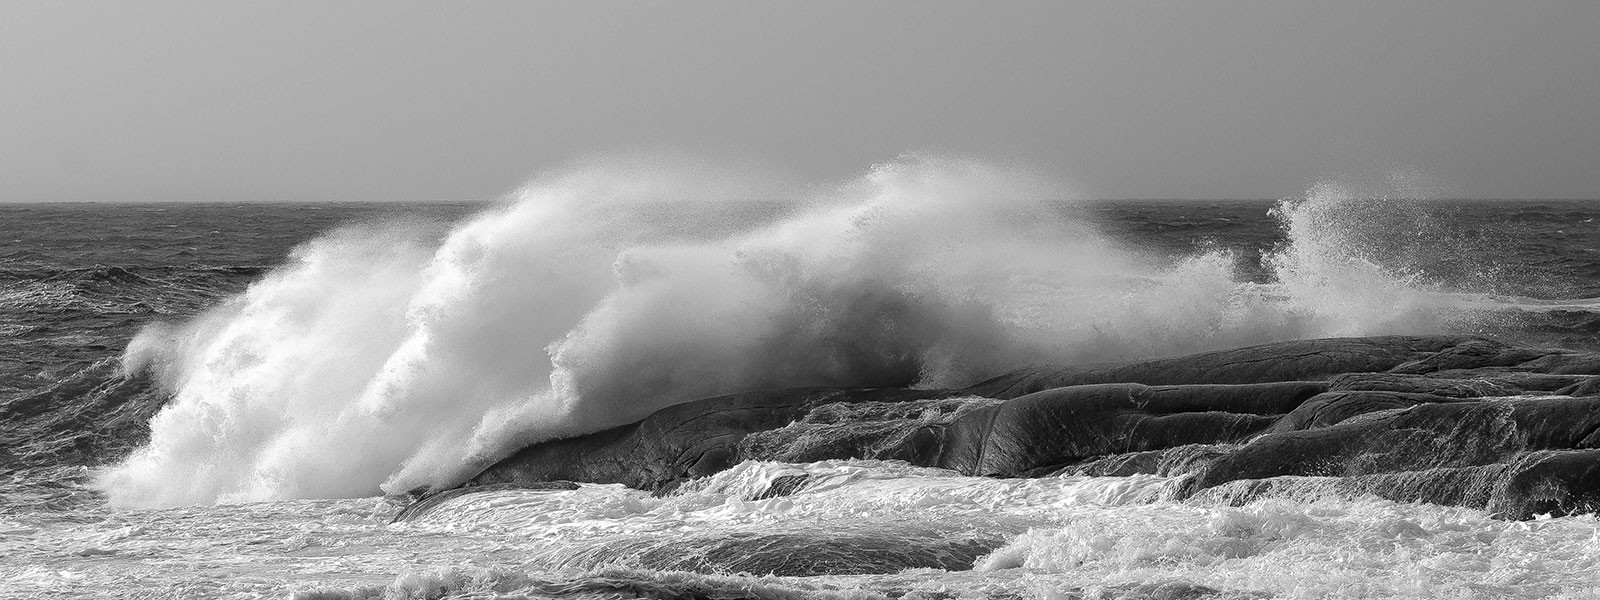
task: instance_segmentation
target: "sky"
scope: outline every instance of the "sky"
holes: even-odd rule
[[[589,155],[659,151],[770,165],[804,181],[845,179],[911,150],[1018,162],[1048,168],[1088,196],[1104,198],[1275,198],[1298,194],[1320,179],[1397,177],[1455,197],[1600,199],[1600,2],[1401,1],[1009,2],[873,1],[584,2],[238,1],[55,2],[20,0],[0,4],[0,201],[241,201],[470,200],[505,195],[536,173]]]

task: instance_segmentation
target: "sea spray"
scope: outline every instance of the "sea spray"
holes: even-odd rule
[[[1424,271],[1425,255],[1435,247],[1447,245],[1417,200],[1358,195],[1338,183],[1322,182],[1312,186],[1304,197],[1283,200],[1274,211],[1284,226],[1286,243],[1264,259],[1276,280],[1276,287],[1307,317],[1321,320],[1324,335],[1370,335],[1384,332],[1439,333],[1439,311],[1455,302]]]
[[[523,444],[629,422],[663,406],[722,393],[801,385],[957,386],[1032,362],[1072,363],[1157,356],[1290,338],[1401,332],[1434,328],[1426,291],[1359,253],[1360,238],[1319,229],[1318,203],[1340,199],[1315,197],[1285,207],[1288,244],[1268,260],[1280,279],[1267,285],[1242,282],[1227,251],[1208,252],[1169,262],[1106,238],[1070,201],[1064,188],[1037,173],[955,158],[911,157],[875,168],[858,181],[788,201],[761,218],[732,223],[716,217],[738,193],[737,177],[630,167],[587,167],[535,180],[512,201],[488,210],[437,239],[405,227],[347,228],[304,245],[285,264],[235,298],[185,324],[150,326],[128,346],[126,365],[156,374],[174,397],[153,423],[150,443],[98,479],[116,505],[157,505],[370,494],[451,485]]]

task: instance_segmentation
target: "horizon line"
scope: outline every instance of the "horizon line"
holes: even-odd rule
[[[0,200],[0,206],[84,204],[119,205],[214,205],[239,204],[266,205],[270,204],[291,205],[426,204],[462,204],[508,202],[516,200],[506,197],[472,199],[326,200],[266,199],[170,200]],[[1298,197],[1294,196],[1275,197],[1127,197],[1105,198],[1059,198],[1055,202],[1273,202]],[[1505,202],[1574,201],[1600,201],[1600,196],[1586,197],[1433,197],[1383,196],[1384,199],[1407,200],[1429,202],[1439,201],[1470,202],[1497,201]],[[748,198],[734,201],[718,200],[706,200],[703,202],[790,202],[794,199],[778,199]]]

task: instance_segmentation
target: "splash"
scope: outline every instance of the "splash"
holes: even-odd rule
[[[1448,251],[1446,237],[1418,200],[1363,195],[1336,183],[1322,182],[1313,186],[1303,198],[1284,200],[1275,210],[1284,227],[1286,244],[1264,259],[1278,281],[1271,288],[1287,297],[1293,315],[1319,320],[1308,329],[1327,336],[1355,336],[1388,333],[1443,333],[1444,314],[1462,306],[1461,297],[1446,292],[1441,282],[1428,276],[1424,267],[1438,262],[1436,254]]]
[[[1438,327],[1429,288],[1375,256],[1360,219],[1343,221],[1338,194],[1316,193],[1282,207],[1288,243],[1268,260],[1280,281],[1253,285],[1236,276],[1234,256],[1222,250],[1171,262],[1122,245],[1100,233],[1062,186],[1035,172],[968,160],[910,156],[836,188],[770,204],[738,200],[770,193],[728,174],[608,164],[540,178],[507,202],[438,235],[421,227],[396,225],[346,228],[297,248],[290,260],[237,297],[188,323],[150,325],[128,346],[125,368],[154,372],[173,398],[153,421],[150,443],[98,478],[113,504],[135,506],[364,495],[451,485],[524,444],[628,423],[664,406],[721,393],[802,385],[955,387],[1032,362],[1086,362],[1158,356],[1291,338],[1419,331]]]

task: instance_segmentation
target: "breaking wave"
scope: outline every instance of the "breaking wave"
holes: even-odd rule
[[[1150,357],[1294,338],[1442,331],[1459,325],[1465,295],[1447,293],[1416,267],[1433,234],[1406,216],[1403,203],[1361,201],[1329,185],[1278,206],[1287,242],[1263,261],[1275,279],[1258,284],[1239,274],[1239,259],[1227,249],[1196,253],[1176,261],[1120,243],[1102,233],[1064,187],[1033,171],[944,157],[907,157],[836,188],[768,201],[743,200],[762,192],[734,175],[633,164],[592,164],[538,179],[519,193],[444,233],[406,224],[351,226],[305,244],[245,292],[185,323],[152,323],[131,342],[123,358],[127,371],[150,371],[173,398],[152,422],[150,443],[97,478],[114,505],[139,506],[364,495],[454,484],[523,444],[628,423],[664,406],[711,395],[763,388],[816,385],[949,387],[963,385],[1029,363],[1075,363]]]

